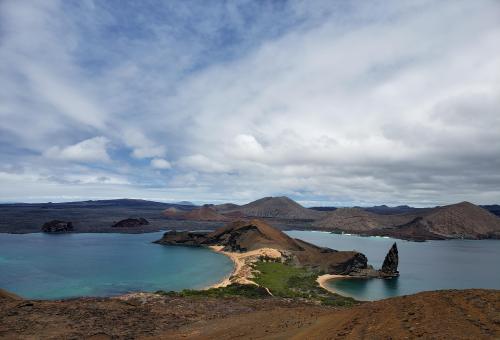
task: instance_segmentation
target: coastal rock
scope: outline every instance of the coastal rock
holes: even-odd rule
[[[111,226],[114,228],[134,228],[149,224],[149,223],[146,219],[142,218],[128,218],[115,223]]]
[[[47,222],[45,222],[41,229],[42,232],[51,233],[60,233],[69,232],[73,231],[73,226],[72,222],[63,221],[59,220],[54,220]]]
[[[386,277],[394,277],[399,276],[398,267],[399,258],[398,255],[398,251],[396,242],[394,242],[394,243],[387,254],[384,260],[382,267],[380,271],[381,276]]]

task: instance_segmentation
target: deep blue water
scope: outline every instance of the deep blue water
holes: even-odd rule
[[[445,289],[485,288],[500,289],[500,240],[458,240],[414,242],[378,237],[364,237],[334,234],[322,232],[300,231],[290,231],[289,235],[318,245],[340,250],[356,250],[365,254],[368,258],[369,263],[379,269],[392,243],[397,242],[399,253],[399,267],[400,277],[396,279],[385,280],[379,279],[351,279],[333,280],[328,283],[332,288],[341,294],[351,296],[360,300],[376,300],[394,296],[411,294],[422,291]]]
[[[230,259],[223,255],[215,253],[208,249],[157,245],[150,242],[161,238],[163,232],[142,234],[71,234],[53,235],[40,233],[20,235],[0,234],[0,287],[27,298],[50,299],[84,296],[111,296],[133,291],[178,290],[186,288],[198,289],[217,282],[231,273],[233,265]]]
[[[65,234],[61,235],[31,234],[20,235],[0,234],[0,287],[28,298],[54,299],[81,296],[111,296],[133,291],[178,290],[189,288],[198,289],[217,282],[231,272],[233,264],[227,257],[202,248],[163,246],[150,243],[162,236],[160,232],[145,234]],[[389,248],[395,240],[398,244],[400,260],[400,278],[388,280],[373,279],[369,280],[356,279],[336,280],[330,282],[330,286],[341,294],[352,296],[361,300],[375,300],[393,296],[411,294],[421,291],[441,289],[488,288],[500,289],[500,241],[492,240],[470,241],[466,240],[432,241],[420,243],[377,237],[363,237],[306,231],[289,231],[289,235],[309,242],[339,250],[356,250],[364,253],[375,268],[379,268]]]

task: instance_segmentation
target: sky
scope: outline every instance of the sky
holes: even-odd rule
[[[247,202],[266,196],[288,196],[307,206],[401,205],[429,206],[468,201],[479,204],[500,203],[500,2],[496,0],[412,1],[293,1],[275,0],[143,1],[1,0],[0,11],[0,202],[51,202],[116,198],[138,198],[169,202],[188,200],[196,203]]]

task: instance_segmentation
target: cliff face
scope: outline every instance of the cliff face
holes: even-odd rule
[[[223,246],[225,251],[238,252],[245,252],[263,248],[272,248],[280,251],[284,259],[298,266],[307,267],[335,274],[349,274],[357,270],[368,268],[366,255],[353,251],[337,251],[332,249],[319,247],[301,240],[294,239],[279,230],[260,220],[233,222],[210,233],[168,232],[156,243],[168,245],[178,245],[201,246],[216,245]]]

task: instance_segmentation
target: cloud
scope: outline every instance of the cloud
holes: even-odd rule
[[[106,149],[109,141],[104,137],[95,137],[80,142],[76,144],[65,147],[54,146],[48,149],[44,154],[44,156],[49,158],[82,162],[106,162],[111,161]]]
[[[161,170],[167,169],[171,169],[171,165],[167,160],[159,158],[155,158],[151,160],[151,166],[156,169],[163,169]]]
[[[82,179],[67,179],[81,195],[106,195],[110,185],[116,195],[143,197],[174,197],[179,200],[223,200],[243,202],[266,195],[289,195],[299,200],[343,205],[388,203],[426,205],[443,204],[465,199],[478,203],[500,202],[500,133],[500,88],[497,75],[500,69],[499,1],[384,1],[347,3],[340,1],[233,2],[205,4],[150,2],[135,6],[111,2],[19,1],[0,1],[2,47],[0,53],[0,155],[9,168],[30,176],[30,182],[39,197],[64,195],[67,186],[48,179],[61,178],[69,172]],[[17,196],[15,181],[2,176],[3,199]],[[118,179],[111,184],[96,178]]]
[[[133,149],[131,156],[139,159],[144,158],[161,157],[165,155],[166,150],[165,146],[161,145],[157,145],[149,139],[143,135],[143,133],[137,130],[129,129],[125,131],[123,138],[124,143]]]
[[[223,173],[229,171],[229,167],[228,167],[223,164],[211,159],[206,156],[200,154],[196,154],[181,158],[178,162],[178,165],[184,168],[200,172],[215,173]]]

